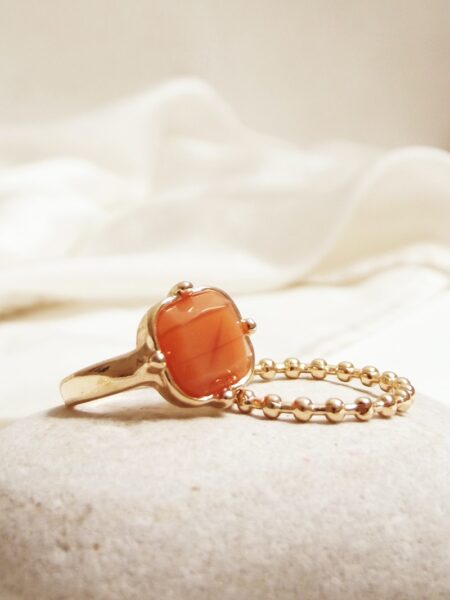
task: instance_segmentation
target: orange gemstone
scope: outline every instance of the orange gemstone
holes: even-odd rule
[[[238,313],[232,301],[222,292],[215,290],[203,290],[182,295],[169,304],[161,307],[156,317],[156,335],[158,344],[165,357],[168,369],[175,384],[185,394],[197,398],[220,393],[231,385],[241,380],[251,369],[253,362],[253,352]]]

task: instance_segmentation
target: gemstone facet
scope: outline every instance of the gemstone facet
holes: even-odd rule
[[[253,349],[245,333],[247,329],[230,298],[218,290],[207,289],[186,293],[181,295],[168,304],[162,305],[156,316],[156,336],[159,347],[163,353],[173,382],[186,395],[198,398],[211,395],[219,395],[226,389],[246,376],[253,367]]]

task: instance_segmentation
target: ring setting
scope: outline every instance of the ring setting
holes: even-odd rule
[[[212,287],[194,287],[192,283],[184,281],[175,285],[164,299],[149,309],[138,326],[136,349],[126,355],[88,367],[64,379],[61,384],[61,393],[66,404],[73,405],[88,401],[136,387],[153,386],[168,401],[181,407],[210,406],[227,409],[233,403],[236,390],[247,384],[252,378],[255,365],[255,353],[249,336],[257,329],[253,319],[244,319],[232,298],[222,290]]]

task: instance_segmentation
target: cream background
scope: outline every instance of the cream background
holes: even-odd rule
[[[447,0],[314,1],[232,0],[226,1],[193,0],[187,1],[121,0],[0,0],[0,121],[72,113],[132,93],[144,91],[148,86],[176,76],[194,75],[208,81],[236,110],[244,122],[252,128],[301,143],[337,138],[384,146],[425,144],[449,147],[450,118],[448,108],[450,72],[448,26],[450,10]]]

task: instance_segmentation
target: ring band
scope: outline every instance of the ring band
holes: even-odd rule
[[[340,422],[348,415],[354,415],[359,420],[368,421],[375,413],[387,417],[406,412],[412,403],[415,391],[409,380],[390,372],[381,373],[373,366],[356,369],[350,362],[341,362],[337,366],[329,365],[321,358],[306,364],[290,357],[280,364],[268,358],[256,363],[250,336],[257,328],[253,319],[244,319],[230,296],[218,288],[206,287],[195,288],[191,282],[181,282],[171,289],[168,296],[151,308],[143,317],[138,327],[136,348],[132,352],[85,368],[63,379],[60,388],[66,406],[73,406],[138,387],[153,387],[169,402],[181,407],[212,406],[224,409],[236,404],[241,412],[248,413],[255,409],[261,409],[266,417],[274,419],[284,413],[292,413],[296,420],[305,422],[317,415],[322,415],[332,422]],[[320,381],[329,376],[336,376],[339,381],[348,382],[355,378],[366,386],[379,385],[383,393],[376,397],[363,396],[348,404],[337,398],[331,398],[322,405],[313,404],[310,399],[301,397],[288,404],[277,395],[270,394],[259,400],[247,386],[255,375],[266,381],[276,378],[277,373],[293,380],[303,375]]]

